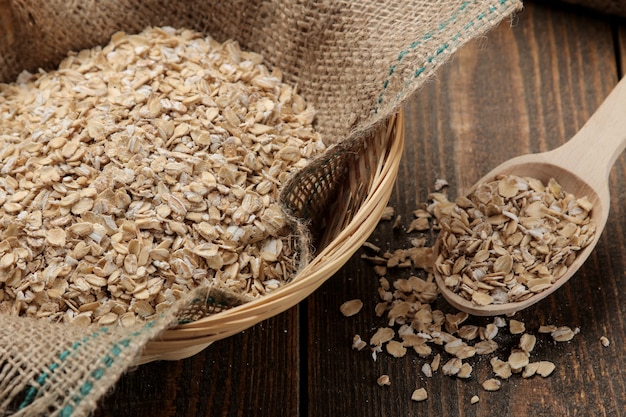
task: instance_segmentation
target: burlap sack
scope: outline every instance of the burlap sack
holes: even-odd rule
[[[423,84],[451,54],[469,40],[483,33],[521,7],[520,0],[410,0],[396,2],[375,0],[352,1],[274,0],[259,1],[181,0],[104,0],[84,2],[80,0],[0,0],[0,77],[0,81],[11,82],[21,70],[53,69],[68,51],[106,44],[115,31],[138,32],[148,25],[186,27],[209,33],[220,42],[233,37],[245,48],[263,54],[271,64],[282,69],[288,82],[298,84],[302,95],[318,109],[317,125],[320,132],[332,141],[356,141],[369,129],[383,121]],[[201,313],[210,314],[203,301],[210,297],[215,308],[226,307],[233,302],[201,288],[197,294],[190,295],[188,303],[154,321],[129,329],[95,327],[84,329],[0,315],[0,409],[3,415],[36,416],[84,416],[95,409],[97,401],[137,359],[146,343],[168,327]]]

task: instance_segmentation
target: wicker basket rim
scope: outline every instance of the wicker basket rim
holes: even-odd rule
[[[389,199],[395,182],[404,146],[404,118],[401,108],[387,125],[386,138],[391,141],[386,152],[379,162],[366,198],[346,227],[302,269],[290,283],[265,296],[210,316],[191,322],[178,325],[163,332],[158,339],[149,343],[141,359],[141,363],[159,359],[180,359],[192,355],[188,353],[203,350],[192,346],[207,346],[214,341],[233,335],[265,319],[287,310],[308,296],[344,265],[369,236],[376,226]],[[176,356],[177,350],[181,356]]]

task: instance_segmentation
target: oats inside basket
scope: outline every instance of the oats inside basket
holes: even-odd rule
[[[0,86],[0,312],[45,318],[81,325],[92,323],[130,325],[164,310],[195,286],[212,285],[253,298],[287,283],[297,268],[299,250],[287,217],[277,202],[279,189],[288,176],[326,148],[312,124],[315,112],[298,93],[297,88],[283,83],[279,69],[268,70],[261,55],[241,50],[235,41],[220,43],[195,31],[166,28],[149,28],[137,35],[115,34],[108,45],[69,54],[55,72],[22,73],[16,82]]]

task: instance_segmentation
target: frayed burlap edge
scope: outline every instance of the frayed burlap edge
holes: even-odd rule
[[[148,341],[156,338],[164,330],[190,318],[194,305],[212,305],[217,312],[220,307],[229,308],[244,301],[233,295],[209,288],[199,288],[181,300],[171,309],[154,320],[138,324],[130,328],[91,325],[83,328],[29,318],[0,315],[0,405],[1,415],[9,415],[29,417],[42,416],[85,416],[96,408],[98,400],[140,356],[144,347]]]

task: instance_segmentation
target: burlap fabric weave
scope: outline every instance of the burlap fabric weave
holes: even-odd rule
[[[10,82],[23,70],[53,69],[68,51],[106,44],[115,31],[139,32],[149,25],[185,27],[202,31],[221,41],[231,38],[237,40],[244,48],[263,54],[270,64],[281,69],[287,81],[298,85],[302,95],[318,109],[317,128],[330,142],[359,140],[363,133],[385,120],[412,94],[463,44],[488,30],[522,6],[519,0],[409,0],[403,1],[253,0],[226,1],[216,0],[103,0],[95,1],[69,0],[0,0],[0,82]],[[83,329],[0,315],[0,415],[84,417],[96,408],[98,400],[137,359],[146,343],[182,318],[174,310],[154,321],[131,329],[94,327]],[[189,304],[207,299],[206,289],[189,296]],[[182,311],[190,311],[189,305],[180,305]]]

